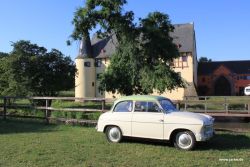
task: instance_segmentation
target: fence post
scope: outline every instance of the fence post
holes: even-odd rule
[[[177,101],[176,106],[177,110],[180,110],[180,103],[181,102]]]
[[[228,115],[228,109],[227,98],[225,96],[224,99],[225,103],[224,101],[225,109],[225,110]]]
[[[184,100],[184,111],[188,110],[187,109],[187,97],[185,95]]]
[[[45,119],[46,123],[49,123],[48,114],[49,113],[48,109],[49,103],[48,99],[46,99],[46,106],[45,115]]]
[[[205,95],[205,101],[204,105],[205,113],[207,113],[207,97]]]
[[[105,108],[105,99],[102,99],[102,112],[104,112]]]
[[[248,103],[248,114],[250,114],[250,103]]]
[[[4,101],[3,110],[3,120],[6,120],[7,108],[7,99],[8,98],[4,97]]]

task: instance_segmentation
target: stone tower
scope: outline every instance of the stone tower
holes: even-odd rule
[[[75,61],[76,65],[77,73],[75,77],[75,97],[80,98],[96,97],[95,96],[95,90],[96,83],[95,70],[95,60],[92,53],[92,48],[89,36],[82,40],[80,45],[79,54],[76,58]]]

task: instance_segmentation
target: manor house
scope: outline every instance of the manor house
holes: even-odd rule
[[[115,51],[117,44],[117,40],[114,34],[109,37],[104,39],[100,39],[96,36],[93,37],[91,41],[87,39],[82,40],[79,53],[75,60],[77,70],[78,70],[75,81],[75,97],[84,98],[91,97],[116,98],[120,96],[119,94],[113,94],[110,92],[103,92],[99,91],[98,86],[98,79],[101,73],[103,73],[108,66],[110,62],[110,58]],[[171,65],[174,70],[181,75],[181,76],[188,84],[186,88],[180,88],[173,90],[167,90],[162,94],[158,94],[157,91],[154,91],[153,95],[159,95],[167,97],[173,100],[182,100],[186,96],[197,96],[196,88],[197,86],[197,71],[198,65],[197,60],[196,43],[195,32],[193,23],[188,23],[186,24],[178,24],[174,25],[175,28],[173,33],[169,34],[173,37],[174,41],[173,41],[179,48],[180,57],[177,59],[175,59]]]

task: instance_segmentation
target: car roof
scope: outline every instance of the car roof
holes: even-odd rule
[[[161,96],[147,95],[132,95],[130,96],[124,96],[118,99],[116,102],[127,100],[144,100],[142,101],[147,100],[152,101],[156,101],[164,99],[169,99]]]

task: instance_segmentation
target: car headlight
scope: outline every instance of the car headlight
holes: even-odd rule
[[[205,125],[203,128],[204,135],[205,134],[213,131],[213,125],[212,124],[210,125]]]

